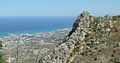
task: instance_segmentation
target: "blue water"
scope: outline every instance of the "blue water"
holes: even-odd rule
[[[37,17],[33,16],[35,17],[0,17],[0,36],[5,36],[12,33],[30,33],[45,32],[49,32],[61,29],[67,28],[71,28],[75,20],[75,17]]]

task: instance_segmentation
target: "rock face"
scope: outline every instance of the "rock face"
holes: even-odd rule
[[[107,39],[107,38],[110,34],[111,29],[113,28],[117,21],[113,20],[113,18],[108,16],[108,15],[101,17],[97,17],[91,16],[88,12],[84,11],[84,12],[80,14],[80,15],[77,19],[73,25],[73,27],[69,34],[68,35],[63,42],[64,43],[62,43],[51,52],[51,54],[50,54],[44,58],[43,59],[39,59],[41,60],[37,63],[72,63],[70,62],[77,63],[88,63],[86,62],[79,62],[81,61],[75,62],[76,57],[79,60],[77,57],[78,56],[81,54],[83,55],[87,54],[82,52],[86,52],[84,51],[91,49],[94,45],[105,44],[106,44],[105,42],[103,43],[104,40]],[[102,61],[102,60],[98,62],[98,63]]]

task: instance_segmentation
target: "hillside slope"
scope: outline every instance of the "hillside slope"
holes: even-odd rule
[[[84,11],[84,12],[80,14],[80,15],[75,22],[72,29],[68,35],[63,42],[57,47],[47,56],[39,61],[38,63],[115,63],[120,62],[120,36],[119,32],[120,28],[120,18],[119,16],[109,17],[108,15],[99,17],[91,16],[88,12]]]

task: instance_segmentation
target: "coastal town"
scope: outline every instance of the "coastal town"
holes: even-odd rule
[[[14,62],[18,59],[16,58],[19,58],[19,62],[22,63],[31,63],[35,62],[41,58],[49,54],[54,48],[55,47],[64,40],[64,39],[68,34],[71,29],[69,28],[65,28],[67,29],[57,30],[59,31],[47,32],[42,33],[28,34],[11,34],[7,36],[3,37],[0,37],[0,41],[1,39],[3,43],[3,52],[5,53],[5,57],[9,60],[6,60],[10,63],[16,63]],[[31,60],[32,62],[29,61]]]

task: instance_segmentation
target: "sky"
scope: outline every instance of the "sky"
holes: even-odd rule
[[[93,15],[96,16],[101,16],[106,14],[113,15],[120,15],[120,0],[0,0],[0,16],[78,16],[81,12],[86,11],[87,11]]]

